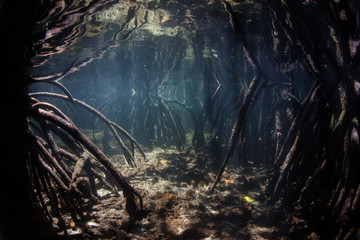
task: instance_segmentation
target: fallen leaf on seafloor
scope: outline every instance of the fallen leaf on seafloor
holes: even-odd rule
[[[171,17],[166,17],[166,16],[162,18],[160,22],[161,23],[163,23],[171,19],[169,18]]]
[[[165,164],[169,162],[166,160],[162,160],[164,159],[160,160],[161,165],[162,164]]]
[[[243,198],[246,202],[251,203],[255,200],[254,199],[248,196],[244,196]]]
[[[223,181],[227,184],[232,184],[235,182],[233,180],[227,179],[223,179]]]
[[[73,221],[70,222],[70,227],[73,228],[77,227],[76,226],[76,223]]]

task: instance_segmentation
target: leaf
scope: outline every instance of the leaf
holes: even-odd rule
[[[255,201],[254,199],[248,196],[244,196],[243,198],[246,202],[251,203]]]

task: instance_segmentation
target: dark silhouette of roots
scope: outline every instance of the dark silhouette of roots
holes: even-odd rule
[[[71,119],[55,106],[46,102],[42,102],[36,99],[41,96],[51,97],[73,102],[75,106],[84,108],[97,116],[107,124],[121,148],[127,162],[131,167],[135,167],[134,155],[130,151],[118,134],[123,134],[130,142],[132,147],[136,146],[145,160],[145,155],[141,147],[133,137],[115,123],[109,120],[96,110],[83,102],[76,99],[71,99],[65,95],[44,92],[30,94],[31,106],[25,109],[28,118],[27,147],[29,152],[27,162],[29,177],[34,187],[34,198],[37,199],[47,216],[54,222],[57,218],[58,227],[65,230],[64,214],[70,214],[73,222],[77,223],[84,219],[82,208],[84,204],[100,202],[97,192],[98,187],[104,188],[116,196],[120,197],[118,188],[122,190],[123,196],[126,200],[126,210],[132,220],[139,217],[143,207],[142,197],[128,182],[119,170],[97,146],[75,126]]]

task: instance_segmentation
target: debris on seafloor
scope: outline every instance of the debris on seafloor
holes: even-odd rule
[[[225,183],[226,184],[234,184],[234,180],[228,179],[222,179]]]
[[[250,203],[254,202],[254,199],[248,196],[244,196],[243,198],[246,202]]]
[[[115,164],[125,173],[129,181],[142,195],[147,213],[143,218],[138,220],[135,224],[130,222],[125,212],[125,204],[124,199],[108,195],[105,191],[98,190],[106,200],[92,208],[97,211],[91,213],[93,225],[87,225],[87,232],[91,232],[97,237],[107,230],[117,233],[122,237],[126,231],[126,238],[133,239],[267,239],[279,239],[286,234],[286,219],[279,219],[277,209],[270,207],[260,199],[265,199],[263,191],[258,183],[250,185],[245,181],[238,181],[244,178],[250,178],[250,173],[235,167],[225,171],[217,191],[213,194],[207,194],[206,187],[214,180],[209,165],[208,156],[192,152],[182,152],[174,150],[166,152],[161,149],[156,149],[147,154],[147,162],[137,164],[139,168],[127,168],[123,161]],[[253,167],[251,175],[254,182],[261,178],[264,172]]]
[[[168,202],[172,200],[176,197],[176,195],[172,193],[164,193],[163,197],[163,201],[166,202]]]

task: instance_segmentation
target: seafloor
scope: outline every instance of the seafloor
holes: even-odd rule
[[[113,195],[103,189],[98,189],[98,194],[102,199],[100,203],[86,208],[85,216],[88,220],[81,228],[69,220],[69,228],[66,234],[74,239],[194,239],[284,239],[318,239],[314,233],[305,233],[306,222],[295,216],[287,214],[286,210],[278,207],[274,204],[269,204],[265,193],[266,175],[266,169],[254,167],[250,164],[247,169],[231,166],[226,169],[221,180],[213,194],[209,194],[208,187],[214,179],[216,172],[211,164],[212,160],[207,154],[196,153],[192,150],[179,151],[174,149],[165,150],[157,148],[146,153],[146,160],[140,157],[136,157],[137,168],[131,168],[126,164],[122,155],[114,155],[111,159],[118,166],[134,188],[140,192],[143,197],[145,210],[143,218],[131,223],[126,212],[124,199]]]

